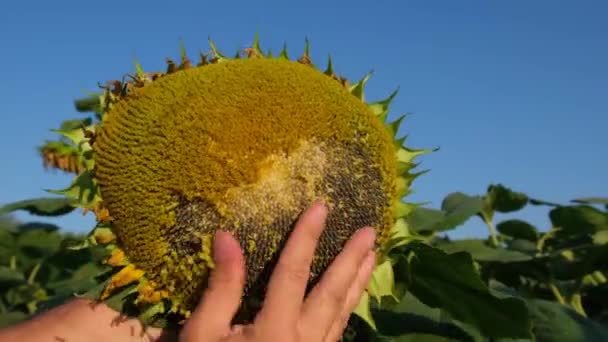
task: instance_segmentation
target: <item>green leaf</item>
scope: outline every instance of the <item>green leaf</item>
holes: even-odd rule
[[[537,299],[528,300],[528,304],[533,322],[533,330],[536,340],[545,342],[585,341],[608,341],[608,328],[594,321],[587,319],[568,307],[553,302]]]
[[[392,264],[390,260],[386,260],[386,261],[379,265],[377,265],[372,274],[370,282],[368,291],[370,296],[380,303],[382,303],[382,299],[385,297],[389,297],[396,301],[399,299],[395,296],[394,289],[395,280],[393,272],[393,268]]]
[[[531,298],[523,298],[515,291],[498,282],[491,282],[492,291],[501,298],[516,297],[526,301],[532,322],[535,341],[551,342],[582,341],[608,341],[608,327],[592,320],[586,318],[567,306],[561,305],[555,302]]]
[[[92,119],[90,118],[86,118],[84,119],[77,119],[67,120],[63,121],[60,127],[61,132],[62,131],[69,131],[73,130],[87,127],[91,125],[92,123]]]
[[[500,262],[502,263],[528,261],[534,258],[527,254],[502,248],[492,247],[486,240],[476,239],[463,239],[449,242],[443,242],[438,245],[440,249],[447,253],[465,252],[470,254],[474,260],[486,262]]]
[[[570,233],[594,233],[599,231],[608,230],[608,214],[601,211],[593,207],[585,205],[578,205],[576,206],[564,206],[555,208],[549,212],[549,216],[554,227],[558,227]]]
[[[419,243],[413,243],[408,246],[411,252],[409,259],[412,280],[409,289],[420,301],[433,308],[442,308],[455,319],[479,329],[484,335],[492,337],[529,338],[531,326],[526,306],[523,301],[513,298],[500,299],[491,294],[489,290],[477,273],[470,255],[463,252],[448,254],[438,249]]]
[[[16,234],[6,229],[0,229],[0,263],[3,264],[8,265],[10,261],[9,261],[11,257],[15,255],[16,251]]]
[[[537,206],[544,206],[557,207],[561,206],[560,204],[552,202],[550,202],[538,199],[530,198],[529,200],[529,204]]]
[[[5,266],[0,266],[0,288],[5,288],[16,285],[24,283],[26,280],[23,274],[18,271]]]
[[[75,178],[71,185],[67,188],[62,190],[47,190],[48,192],[65,196],[74,201],[78,201],[80,206],[84,208],[91,208],[102,199],[99,195],[99,189],[93,178],[91,171],[88,170],[83,172]]]
[[[370,298],[369,294],[366,290],[362,295],[362,296],[358,304],[353,313],[359,317],[369,325],[372,329],[376,330],[376,325],[370,309]]]
[[[463,224],[472,217],[481,211],[483,203],[481,197],[475,196],[469,196],[458,191],[447,196],[442,202],[442,209],[440,210],[419,207],[412,211],[407,219],[408,223],[412,230],[416,232],[435,231],[444,231],[452,229]]]
[[[582,248],[578,248],[575,252],[571,254],[571,258],[566,258],[560,253],[555,253],[554,257],[550,260],[550,266],[553,274],[556,279],[565,280],[574,280],[582,277],[597,270],[608,270],[608,245],[595,245],[591,244]]]
[[[102,111],[101,106],[100,95],[94,95],[89,97],[76,100],[74,103],[75,107],[78,112],[92,112],[99,113]]]
[[[536,228],[532,225],[522,220],[516,219],[512,219],[498,223],[496,227],[498,231],[502,234],[509,236],[513,238],[517,238],[532,241],[537,241],[538,237],[538,232]]]
[[[28,212],[31,214],[41,216],[60,216],[71,212],[75,209],[74,205],[75,203],[72,199],[64,198],[36,198],[38,199],[33,199],[16,202],[0,207],[0,214],[3,214],[19,210],[23,210]]]
[[[508,249],[514,251],[521,252],[525,254],[534,255],[537,251],[537,244],[529,240],[521,239],[514,239],[512,240],[506,241],[506,245],[508,246]]]
[[[86,292],[100,283],[96,279],[96,277],[106,272],[109,268],[94,262],[90,262],[85,264],[75,271],[70,278],[46,284],[47,288],[53,290],[57,295],[79,293]]]
[[[41,229],[31,229],[20,234],[17,240],[17,244],[23,253],[25,253],[31,258],[41,258],[51,256],[59,250],[61,243],[62,237],[58,234]]]
[[[43,231],[49,233],[58,233],[60,229],[59,227],[55,225],[50,223],[36,222],[31,222],[23,224],[22,224],[17,227],[18,231],[20,234],[31,231]]]
[[[525,207],[529,200],[527,195],[523,193],[513,191],[501,184],[493,184],[488,187],[486,195],[484,197],[484,210],[483,214],[486,220],[488,220],[492,218],[495,212],[505,213],[518,211]]]
[[[73,144],[78,147],[78,151],[82,150],[83,151],[87,151],[92,148],[87,144],[88,139],[85,135],[83,128],[77,128],[70,130],[51,130],[67,139]],[[93,128],[88,127],[86,127],[91,130]]]
[[[462,341],[470,341],[471,337],[443,313],[441,309],[436,308],[432,308],[426,305],[413,295],[408,292],[400,301],[398,305],[391,310],[379,309],[372,309],[372,313],[376,322],[378,334],[384,337],[390,337],[389,341],[414,341],[425,340],[432,341],[436,340],[440,341],[447,338]]]
[[[31,303],[35,303],[46,299],[47,295],[46,291],[38,284],[29,284],[25,283],[17,286],[10,289],[6,292],[5,296],[7,303],[13,307],[21,305],[27,305]]]
[[[586,204],[593,204],[604,205],[608,205],[608,198],[604,197],[587,197],[583,198],[578,198],[571,201],[575,203]]]

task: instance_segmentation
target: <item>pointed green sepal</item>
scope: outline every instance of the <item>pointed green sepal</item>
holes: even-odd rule
[[[309,57],[310,57],[310,43],[308,37],[306,37],[305,40],[304,52],[304,56]]]
[[[180,40],[180,62],[179,69],[183,70],[192,67],[192,63],[188,57],[187,54],[183,40]]]
[[[62,190],[51,190],[47,189],[46,191],[53,194],[62,195],[68,198],[73,199],[78,201],[80,207],[85,208],[92,208],[100,202],[101,198],[98,185],[94,181],[91,171],[83,171],[80,175],[76,176],[72,183],[69,187]]]
[[[398,200],[394,202],[393,207],[394,205],[394,214],[393,216],[397,218],[402,218],[408,215],[415,207],[415,205]]]
[[[288,54],[287,48],[287,44],[284,44],[279,56],[280,59],[289,59]]]
[[[298,60],[298,62],[307,65],[314,66],[310,57],[310,45],[309,40],[307,37],[305,40],[304,54]]]
[[[389,108],[391,103],[398,93],[400,88],[399,87],[393,91],[386,99],[370,103],[368,106],[376,116],[380,118],[382,122],[385,122],[388,115]]]
[[[435,151],[432,149],[412,149],[408,147],[402,146],[397,152],[397,158],[399,162],[410,162],[412,161],[417,157],[421,155],[429,153]]]
[[[403,121],[406,117],[410,115],[411,114],[407,113],[401,115],[395,120],[392,122],[385,125],[385,126],[389,132],[394,138],[398,135],[398,131]]]
[[[136,72],[136,76],[140,79],[144,79],[146,75],[142,66],[138,61],[137,59],[134,59],[134,61]]]
[[[259,32],[256,32],[254,39],[253,46],[252,46],[258,57],[259,56],[263,56],[264,54],[261,48],[260,43]]]
[[[329,76],[330,76],[334,74],[333,66],[332,62],[331,55],[328,56],[328,61],[326,70],[323,73]]]
[[[211,48],[215,58],[217,59],[217,62],[221,62],[229,59],[223,55],[217,48],[215,44],[213,42],[209,36],[208,41],[208,42]]]
[[[182,63],[183,61],[188,59],[187,54],[183,40],[180,39],[180,55]]]
[[[361,101],[365,102],[365,86],[371,77],[373,73],[373,69],[364,77],[358,82],[350,87],[349,91],[355,96],[361,100]]]
[[[398,160],[397,165],[397,174],[400,175],[404,175],[408,174],[408,172],[418,166],[416,165],[418,164],[411,162],[399,162]]]
[[[78,146],[79,146],[84,142],[88,142],[88,138],[86,138],[83,128],[77,128],[75,129],[67,130],[55,129],[51,129],[51,131],[60,135],[66,138],[73,143]],[[92,130],[95,127],[90,126]]]

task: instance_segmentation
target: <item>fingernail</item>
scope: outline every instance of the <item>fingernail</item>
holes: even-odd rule
[[[215,261],[222,263],[236,258],[237,253],[240,253],[239,246],[234,240],[231,234],[227,232],[221,231],[217,231],[215,235],[213,256]]]
[[[373,249],[375,246],[376,236],[376,232],[374,228],[370,227],[366,227],[361,229],[362,230],[364,230],[369,231],[364,234],[368,234],[368,247],[369,249]]]

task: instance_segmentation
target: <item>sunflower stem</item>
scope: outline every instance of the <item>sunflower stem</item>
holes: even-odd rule
[[[557,287],[553,282],[554,281],[551,281],[547,283],[548,288],[550,289],[556,299],[560,304],[565,305],[566,303],[565,299],[564,298]]]
[[[33,284],[36,276],[41,266],[41,264],[39,263],[37,263],[32,270],[28,278],[27,283],[29,284]]]
[[[581,297],[580,293],[576,293],[570,297],[570,306],[578,313],[585,317],[587,317],[587,315],[582,305]]]
[[[10,258],[10,262],[9,266],[11,270],[16,270],[17,266],[17,259],[15,255],[12,255]]]
[[[490,236],[490,240],[493,247],[499,247],[499,242],[497,236],[497,232],[495,227],[491,219],[485,219],[484,217],[484,223],[485,221],[486,225],[488,228]]]

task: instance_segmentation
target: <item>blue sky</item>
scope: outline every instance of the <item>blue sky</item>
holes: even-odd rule
[[[414,183],[413,201],[430,201],[432,206],[439,206],[443,197],[454,190],[481,194],[489,183],[500,182],[539,198],[563,202],[581,196],[608,196],[608,133],[608,20],[608,4],[603,1],[319,1],[179,1],[106,1],[93,3],[80,1],[32,1],[6,2],[0,6],[0,30],[2,78],[0,85],[0,150],[3,160],[0,170],[0,204],[45,195],[44,188],[63,188],[71,181],[68,176],[43,170],[35,149],[62,120],[81,116],[73,109],[73,99],[96,89],[97,84],[133,71],[133,58],[137,58],[147,70],[164,69],[164,57],[178,57],[181,38],[191,56],[208,49],[208,35],[229,54],[248,45],[258,30],[263,47],[277,51],[287,42],[292,56],[301,54],[305,37],[310,38],[313,61],[324,66],[330,52],[338,73],[357,80],[372,68],[375,74],[369,84],[368,99],[382,99],[398,86],[400,90],[391,115],[407,112],[415,113],[404,123],[403,132],[409,134],[409,144],[418,147],[440,147],[441,151],[422,157],[421,168],[432,170]],[[93,225],[92,217],[76,214],[54,221],[71,231],[88,231]],[[519,215],[545,228],[548,223],[544,210],[531,208]],[[484,228],[475,221],[457,232],[458,237],[485,234]]]

